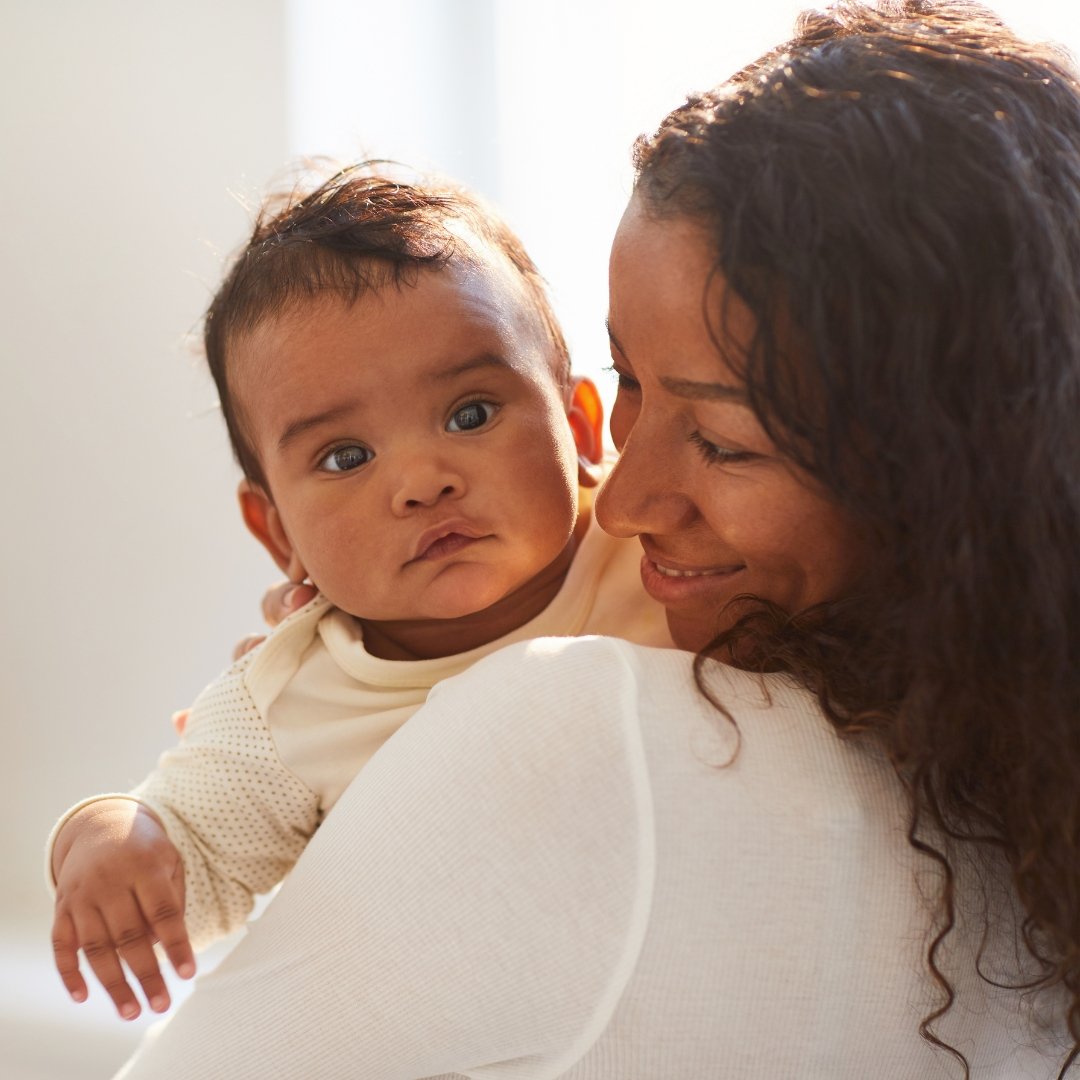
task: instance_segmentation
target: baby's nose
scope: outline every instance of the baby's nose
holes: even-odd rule
[[[443,500],[450,500],[460,497],[464,492],[464,483],[461,477],[448,470],[428,466],[410,470],[402,478],[392,498],[393,512],[401,514],[424,507],[432,506]]]

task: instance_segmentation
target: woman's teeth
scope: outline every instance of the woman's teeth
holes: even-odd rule
[[[664,576],[673,577],[695,577],[716,575],[724,571],[720,569],[690,570],[679,570],[665,567],[658,563],[653,563],[657,571]]]

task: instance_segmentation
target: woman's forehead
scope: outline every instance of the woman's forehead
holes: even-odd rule
[[[756,323],[746,304],[730,288],[717,266],[716,237],[701,222],[684,215],[658,215],[635,195],[622,219],[613,245],[610,268],[609,330],[614,344],[632,364],[648,355],[663,358],[673,369],[672,378],[703,380],[711,383],[732,382],[753,339]]]

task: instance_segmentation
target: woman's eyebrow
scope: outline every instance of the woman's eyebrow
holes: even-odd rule
[[[666,390],[679,397],[694,400],[714,400],[727,401],[749,406],[749,398],[744,388],[722,383],[703,382],[673,377],[661,377],[659,381]]]
[[[745,390],[741,387],[720,383],[704,382],[672,377],[661,377],[659,381],[664,388],[676,396],[693,400],[716,400],[727,401],[749,406],[749,399]],[[625,351],[611,329],[609,321],[605,320],[605,324],[611,344],[621,355],[626,356]]]

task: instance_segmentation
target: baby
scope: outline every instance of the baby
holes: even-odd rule
[[[613,634],[644,644],[671,645],[662,611],[640,588],[638,543],[608,538],[592,523],[590,495],[601,475],[602,409],[593,384],[570,376],[567,350],[540,276],[518,240],[489,209],[457,187],[401,184],[360,166],[345,170],[310,194],[269,204],[210,306],[205,322],[205,346],[235,453],[246,477],[239,494],[244,521],[292,582],[312,581],[320,593],[203,692],[193,707],[182,740],[133,793],[88,799],[69,810],[52,832],[49,861],[56,888],[54,952],[63,983],[76,1001],[88,995],[77,957],[79,948],[125,1019],[141,1011],[119,961],[127,963],[155,1012],[168,1009],[169,997],[151,944],[157,940],[182,978],[194,974],[193,950],[244,924],[256,894],[270,890],[286,874],[342,791],[382,744],[421,706],[432,686],[510,642],[547,635]]]

